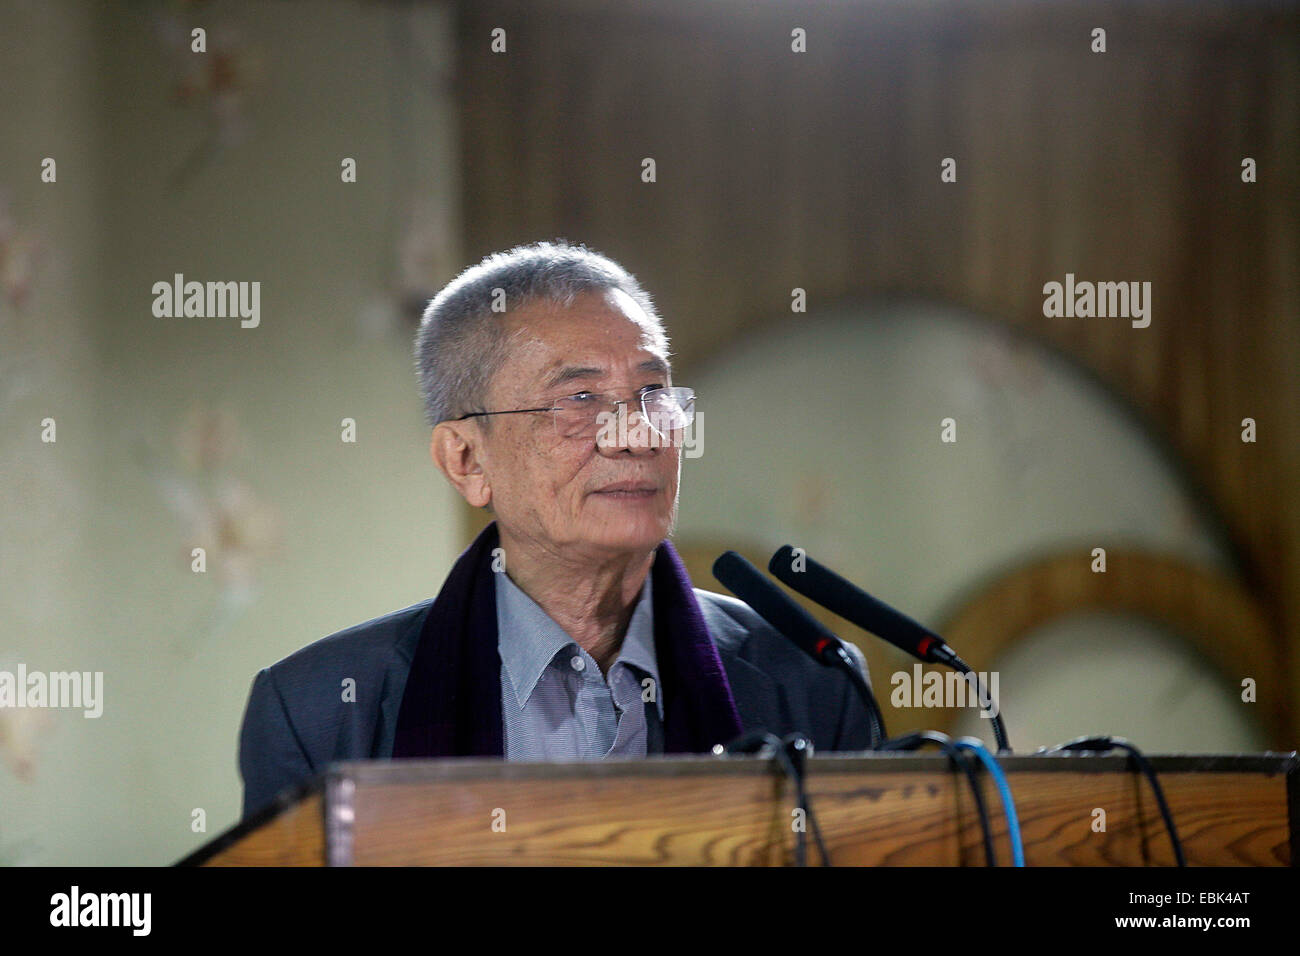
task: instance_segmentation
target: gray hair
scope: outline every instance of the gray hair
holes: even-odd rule
[[[506,360],[512,342],[501,321],[505,313],[491,309],[503,297],[508,309],[545,300],[568,309],[579,294],[617,289],[624,291],[643,309],[649,321],[643,325],[666,361],[669,354],[668,340],[651,299],[632,275],[616,262],[583,246],[559,241],[530,243],[488,256],[453,279],[426,306],[415,341],[415,360],[427,420],[430,426],[476,411],[486,411],[482,404],[492,380]]]

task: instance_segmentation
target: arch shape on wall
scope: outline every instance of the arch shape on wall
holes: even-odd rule
[[[1266,613],[1246,590],[1222,574],[1164,555],[1133,549],[1107,548],[1107,573],[1093,573],[1091,551],[1067,551],[1040,557],[1002,573],[979,587],[934,627],[978,671],[989,671],[1000,655],[1023,642],[1035,629],[1068,615],[1096,611],[1123,612],[1149,620],[1188,640],[1194,653],[1209,661],[1214,670],[1235,686],[1244,675],[1256,677],[1261,727],[1280,745],[1287,738],[1289,715],[1279,653]],[[856,642],[868,659],[877,696],[892,735],[906,731],[916,719],[915,713],[895,710],[890,703],[888,671],[895,659],[880,640],[864,639],[837,616],[792,593],[813,616],[844,639]],[[735,550],[762,569],[770,556],[754,544],[691,539],[674,542],[696,587],[727,593],[712,577],[711,564],[725,549]],[[927,710],[924,726],[948,732],[960,712],[952,707]]]
[[[976,670],[989,670],[999,656],[1024,640],[1032,631],[1056,619],[1081,612],[1106,611],[1132,614],[1166,627],[1189,642],[1193,650],[1234,686],[1247,676],[1256,678],[1261,726],[1279,745],[1287,738],[1290,714],[1281,653],[1266,611],[1246,589],[1221,573],[1153,552],[1118,547],[1106,549],[1106,572],[1093,572],[1091,551],[1071,551],[1042,556],[1001,574],[967,598],[936,628]],[[943,718],[950,723],[954,712],[946,711]]]

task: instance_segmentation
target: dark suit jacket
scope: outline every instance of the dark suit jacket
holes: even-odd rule
[[[282,791],[319,774],[332,761],[391,758],[398,716],[412,657],[433,598],[320,639],[256,674],[240,731],[239,764],[244,783],[243,816],[260,809]],[[846,675],[818,664],[778,633],[744,603],[732,597],[694,588],[707,628],[717,648],[745,731],[764,729],[781,736],[797,730],[811,737],[817,751],[858,751],[870,746],[870,727],[867,714]],[[344,681],[355,680],[355,702],[344,701]],[[868,669],[859,649],[848,643],[865,677]]]

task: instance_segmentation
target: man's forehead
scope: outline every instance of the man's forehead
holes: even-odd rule
[[[633,363],[633,372],[668,375],[671,367],[665,356],[660,353],[644,313],[626,293],[622,294],[635,310],[630,314],[612,306],[610,300],[594,293],[579,297],[570,309],[551,303],[539,303],[533,308],[525,307],[508,318],[516,328],[515,342],[511,350],[516,369],[532,382],[546,387],[580,379],[604,377]]]

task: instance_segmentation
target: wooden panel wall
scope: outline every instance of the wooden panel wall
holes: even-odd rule
[[[973,309],[1069,354],[1138,409],[1223,520],[1245,567],[1246,585],[1268,610],[1288,672],[1290,747],[1300,739],[1300,526],[1300,416],[1300,11],[1284,4],[958,2],[700,3],[678,0],[636,4],[475,0],[459,7],[457,87],[461,107],[466,255],[471,259],[518,242],[565,235],[620,259],[649,286],[670,328],[679,378],[750,330],[778,323],[793,336],[807,317],[789,313],[791,288],[807,289],[810,310],[885,293],[919,295]],[[1143,330],[1122,319],[1045,319],[1042,286],[1069,273],[1080,279],[1152,282],[1152,322]],[[807,29],[807,54],[790,52],[792,28]],[[958,182],[940,182],[942,158],[957,159]],[[1089,51],[1094,27],[1106,29],[1108,53]],[[1257,444],[1239,440],[1245,416],[1258,422]],[[1258,183],[1241,182],[1242,158],[1258,162]],[[507,53],[490,52],[490,32],[505,29]],[[657,183],[640,181],[644,157],[657,161]]]

